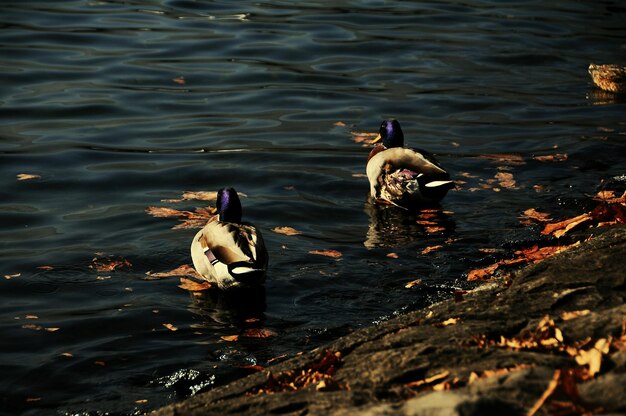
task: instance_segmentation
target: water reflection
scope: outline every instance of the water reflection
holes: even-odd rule
[[[382,205],[367,201],[364,208],[369,218],[369,226],[364,244],[366,248],[370,249],[378,247],[393,248],[409,246],[418,242],[429,234],[440,233],[448,233],[454,230],[455,224],[450,216],[451,212],[443,211],[439,206],[434,206],[415,211],[408,210],[391,205]]]
[[[266,296],[265,287],[257,287],[226,291],[210,290],[197,295],[192,293],[191,295],[192,302],[188,305],[188,310],[202,319],[202,325],[208,327],[232,325],[239,328],[250,327],[252,322],[257,325],[263,322],[265,318],[266,304]]]

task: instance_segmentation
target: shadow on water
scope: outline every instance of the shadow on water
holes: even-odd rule
[[[249,328],[253,324],[261,324],[265,321],[266,301],[266,291],[264,286],[259,287],[240,289],[227,292],[215,290],[206,291],[199,294],[191,294],[191,302],[188,306],[188,310],[199,317],[202,321],[201,325],[208,327],[214,327],[216,324],[224,326],[228,325],[241,329]]]

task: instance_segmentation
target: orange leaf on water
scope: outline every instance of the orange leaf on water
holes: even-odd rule
[[[249,338],[267,338],[277,336],[277,333],[273,331],[268,329],[254,328],[248,328],[250,329],[246,329],[243,333],[242,336]]]
[[[178,76],[180,77],[173,78],[172,81],[178,84],[183,85],[186,83],[184,76]]]
[[[398,254],[394,252],[391,252],[387,254],[386,257],[391,258],[398,259],[399,257],[399,255]]]
[[[197,282],[192,280],[181,277],[179,282],[181,283],[178,287],[189,291],[198,292],[207,290],[212,287],[211,283],[205,281],[201,282]]]
[[[479,159],[490,160],[498,163],[512,165],[521,165],[525,164],[523,157],[519,155],[513,154],[487,154],[478,156]]]
[[[433,245],[435,246],[430,246],[423,249],[421,252],[422,255],[425,255],[443,248],[443,245]]]
[[[531,208],[524,211],[523,214],[524,217],[532,219],[541,222],[546,222],[551,221],[550,215],[549,214],[540,212],[533,208]]]
[[[29,174],[22,173],[17,175],[17,180],[22,181],[28,180],[41,179],[41,175]]]
[[[338,258],[342,257],[342,253],[336,250],[330,249],[326,249],[328,250],[317,250],[309,251],[309,254],[319,255],[334,258]]]
[[[146,212],[150,215],[157,217],[183,217],[187,216],[185,212],[177,210],[171,208],[161,207],[156,207],[153,206],[146,208]]]
[[[409,282],[405,284],[405,288],[409,289],[419,285],[423,282],[422,281],[421,279],[416,279],[414,280]]]
[[[378,133],[356,132],[352,131],[351,133],[352,135],[352,139],[357,143],[363,143],[365,147],[366,146],[372,144],[372,142],[378,135]]]
[[[220,337],[223,340],[229,342],[234,342],[238,340],[239,336],[237,335],[225,335]]]
[[[149,271],[145,273],[147,277],[143,280],[154,280],[169,277],[191,276],[195,278],[202,279],[202,278],[195,270],[192,266],[184,264],[177,268],[169,271],[163,272],[153,272]]]
[[[569,158],[567,154],[561,154],[557,153],[557,154],[550,155],[546,155],[534,156],[534,159],[543,162],[560,162],[565,161]]]
[[[110,258],[102,259],[96,257],[92,259],[92,264],[88,267],[100,272],[107,271],[113,271],[121,268],[128,267],[128,268],[132,267],[131,262],[123,258],[115,260]]]
[[[173,325],[174,324],[168,323],[164,323],[163,326],[169,330],[172,331],[176,331],[179,329]]]
[[[504,188],[511,189],[517,189],[516,182],[514,179],[512,174],[508,172],[498,172],[495,176],[495,178],[499,181],[499,185]]]
[[[16,274],[4,275],[5,280],[6,279],[9,280],[13,278],[16,278],[21,276],[21,273],[14,273]]]
[[[302,233],[291,227],[285,226],[283,227],[276,227],[271,230],[272,231],[276,233],[285,235],[289,236],[298,235]]]
[[[345,127],[346,125],[345,123],[341,121],[338,121],[332,124],[335,126],[340,127]]]

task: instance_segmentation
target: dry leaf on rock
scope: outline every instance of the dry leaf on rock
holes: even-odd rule
[[[587,309],[583,310],[567,311],[561,313],[560,318],[565,321],[577,318],[581,316],[583,316],[588,315],[591,311]]]
[[[330,249],[326,250],[317,250],[309,251],[309,254],[311,254],[329,257],[334,258],[338,258],[342,257],[342,253],[336,250]]]
[[[283,227],[276,227],[271,230],[272,231],[276,233],[285,235],[289,236],[298,235],[302,233],[291,227],[285,226]]]
[[[580,349],[575,357],[576,361],[579,365],[588,365],[589,375],[592,377],[601,370],[602,355],[608,354],[611,342],[611,338],[607,339],[603,338],[597,340],[593,348],[587,351]]]
[[[578,216],[571,218],[565,220],[560,222],[547,224],[541,233],[545,235],[551,234],[558,238],[566,234],[580,225],[584,224],[591,221],[592,217],[587,213],[585,213]]]
[[[431,384],[437,381],[438,381],[442,380],[446,378],[450,375],[450,371],[444,371],[442,372],[434,375],[423,379],[411,382],[405,384],[405,386],[411,388],[415,388]]]

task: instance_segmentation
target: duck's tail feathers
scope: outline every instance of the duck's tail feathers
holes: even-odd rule
[[[264,280],[266,269],[257,267],[260,266],[251,262],[241,261],[239,262],[235,262],[228,265],[228,270],[231,276],[238,280],[243,281],[260,280]]]

